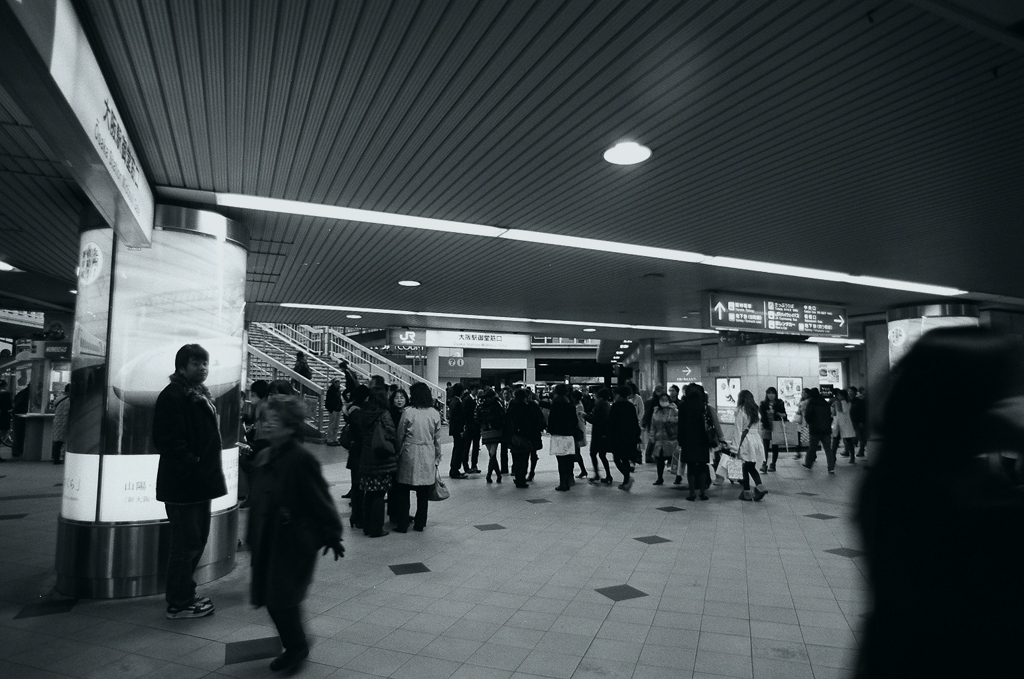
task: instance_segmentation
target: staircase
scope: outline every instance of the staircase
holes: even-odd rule
[[[249,353],[249,379],[268,379],[265,375],[277,371],[283,378],[292,379],[297,375],[292,369],[297,351],[304,352],[312,374],[311,382],[322,396],[333,378],[340,379],[344,385],[345,377],[337,362],[343,358],[361,381],[368,381],[372,375],[382,375],[387,383],[396,383],[408,392],[410,386],[417,381],[426,383],[437,400],[444,404],[446,399],[444,387],[428,382],[422,377],[365,347],[333,328],[322,329],[304,325],[251,323],[248,330]]]

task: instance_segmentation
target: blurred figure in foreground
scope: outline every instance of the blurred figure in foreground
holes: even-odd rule
[[[858,516],[875,604],[865,624],[856,676],[861,679],[888,677],[1000,677],[1019,664],[1024,590],[1021,586],[1021,530],[1024,525],[1024,495],[997,461],[1001,450],[1024,451],[1024,343],[981,328],[935,329],[922,337],[893,371],[893,383],[884,407],[883,444],[862,488]],[[937,408],[930,395],[948,392],[949,378],[942,367],[958,366],[956,409]]]
[[[266,438],[270,445],[258,452],[255,464],[248,529],[248,542],[251,548],[251,603],[256,607],[266,606],[280,636],[284,652],[271,663],[270,668],[276,671],[295,669],[308,655],[309,649],[302,623],[300,607],[313,576],[318,550],[323,546],[325,554],[332,549],[336,560],[345,553],[341,544],[342,525],[317,459],[299,443],[306,410],[296,397],[276,396],[267,401]]]

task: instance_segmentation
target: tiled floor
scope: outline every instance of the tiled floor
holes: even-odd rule
[[[766,477],[770,493],[762,503],[738,502],[739,486],[711,490],[711,501],[690,503],[670,485],[654,488],[652,466],[642,466],[631,493],[579,483],[569,493],[557,493],[554,460],[546,457],[530,490],[476,480],[451,481],[452,499],[431,505],[427,530],[372,540],[346,532],[344,560],[322,559],[304,611],[314,646],[303,677],[449,679],[768,677],[846,677],[856,654],[858,624],[868,602],[864,566],[851,516],[853,497],[864,467],[840,465],[836,477],[827,477],[823,464],[810,473],[784,455],[779,472]],[[271,676],[266,658],[225,664],[225,660],[272,654],[275,632],[265,611],[247,605],[248,555],[242,552],[236,572],[201,589],[216,602],[217,614],[203,620],[165,620],[161,596],[117,601],[82,601],[25,609],[54,599],[53,547],[60,499],[53,491],[61,470],[45,463],[4,463],[0,484],[0,660],[0,677],[194,678]],[[314,447],[338,496],[347,489],[347,473],[337,449]]]

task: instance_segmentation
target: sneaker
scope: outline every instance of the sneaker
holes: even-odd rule
[[[585,470],[579,473],[576,478],[583,479],[584,479],[588,478],[588,474]]]
[[[309,655],[309,648],[298,651],[285,650],[282,654],[278,656],[271,662],[269,667],[271,671],[291,671],[296,669]]]
[[[465,479],[469,477],[467,475],[460,472],[456,472],[454,473],[450,473],[449,476],[452,479]]]
[[[169,619],[198,618],[208,616],[214,613],[215,608],[209,599],[202,601],[196,599],[185,607],[174,607],[168,606],[165,615]]]
[[[835,470],[833,469],[829,469],[828,472],[828,474],[833,475],[835,475]]]
[[[776,466],[775,464],[771,464],[768,468],[767,472],[776,472]]]
[[[632,488],[635,481],[635,479],[631,478],[630,479],[626,484],[626,490],[628,491]]]

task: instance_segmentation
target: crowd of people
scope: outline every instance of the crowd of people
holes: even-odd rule
[[[858,514],[875,606],[865,625],[857,677],[977,671],[985,677],[1007,667],[1019,632],[1020,588],[1003,588],[993,597],[991,575],[1012,573],[1020,561],[1012,540],[1024,517],[1024,454],[1024,343],[976,327],[932,331],[918,342],[896,368],[883,420],[884,443],[861,490]],[[665,471],[689,479],[689,500],[706,499],[709,485],[740,477],[742,501],[761,501],[768,492],[758,469],[772,473],[778,464],[771,431],[790,416],[771,388],[759,404],[750,390],[739,392],[733,436],[728,441],[701,385],[689,384],[682,392],[657,390],[645,403],[632,385],[599,389],[592,397],[559,384],[546,399],[525,388],[501,391],[453,385],[448,406],[454,448],[449,475],[455,479],[478,473],[479,437],[488,453],[488,478],[500,482],[509,452],[516,487],[529,486],[545,430],[558,463],[560,492],[588,475],[582,452],[588,441],[594,484],[613,484],[609,454],[622,478],[619,489],[630,491],[634,467],[649,459],[658,470],[656,485],[665,485]],[[252,554],[250,600],[267,608],[285,651],[270,664],[273,670],[294,669],[310,652],[299,609],[311,582],[318,552],[343,557],[342,524],[316,457],[304,447],[305,408],[288,381],[252,386],[262,397],[253,409],[248,538]],[[226,493],[216,406],[205,384],[209,355],[194,343],[179,349],[169,383],[157,400],[152,439],[160,455],[156,498],[166,504],[170,527],[166,600],[168,618],[196,618],[213,613],[213,601],[197,594],[194,573],[210,530],[210,501]],[[426,527],[428,499],[440,480],[442,419],[428,386],[415,382],[408,393],[377,380],[347,386],[341,400],[345,422],[337,441],[350,450],[352,525],[373,537],[384,536],[385,495],[395,530]],[[833,472],[840,442],[851,464],[865,451],[861,394],[838,392],[829,404],[817,389],[808,389],[792,417],[809,433],[806,466],[812,469],[818,446],[823,446]],[[944,378],[934,367],[952,362],[969,367],[963,379],[968,398],[953,419],[922,396],[942,389]],[[935,596],[952,582],[958,583],[954,596]],[[410,493],[418,495],[415,516],[409,516]]]

